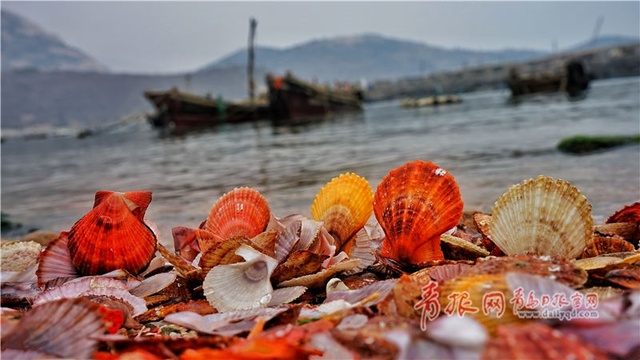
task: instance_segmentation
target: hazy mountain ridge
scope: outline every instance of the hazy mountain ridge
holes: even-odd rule
[[[167,89],[174,86],[199,94],[210,93],[214,96],[222,95],[226,98],[246,98],[246,68],[207,71],[191,77],[188,83],[185,75],[145,75],[71,72],[44,72],[36,71],[2,72],[2,127],[16,129],[48,124],[55,126],[98,127],[113,123],[126,116],[154,112],[153,106],[143,97],[143,91]],[[256,69],[256,76],[263,77],[265,73],[262,69]]]
[[[220,95],[230,100],[247,97],[246,47],[189,74],[191,79],[187,85],[186,74],[148,75],[107,73],[105,67],[81,52],[66,45],[63,41],[28,21],[2,10],[2,127],[17,129],[41,125],[91,127],[112,123],[126,116],[155,111],[143,96],[143,91],[151,89],[167,89],[174,86],[199,94],[211,93],[214,97]],[[357,81],[365,78],[371,84],[378,82],[391,84],[399,78],[416,79],[420,75],[487,64],[527,61],[549,53],[527,50],[478,51],[463,49],[448,49],[416,42],[390,38],[375,34],[366,34],[314,40],[284,49],[257,46],[255,80],[259,87],[264,87],[265,72],[281,73],[288,70],[303,78],[320,81],[343,80]],[[624,42],[638,42],[637,38],[620,37],[602,38],[609,45]],[[585,48],[603,46],[604,42],[580,44]]]
[[[42,28],[17,14],[2,9],[1,14],[2,40],[2,71],[30,69],[51,70],[63,70],[104,72],[108,71],[107,67],[97,61],[82,51],[67,44],[57,36],[47,32]]]
[[[322,81],[341,80],[356,81],[362,79],[372,80],[381,79],[390,79],[427,74],[435,72],[458,69],[468,66],[493,63],[521,61],[548,54],[542,51],[510,49],[495,51],[480,51],[457,48],[449,49],[412,41],[391,38],[376,34],[366,34],[313,40],[302,44],[282,49],[260,46],[256,46],[256,64],[277,73],[282,73],[288,70],[304,78],[312,78]],[[201,70],[218,69],[233,65],[245,65],[247,61],[247,49],[244,48],[201,68]]]

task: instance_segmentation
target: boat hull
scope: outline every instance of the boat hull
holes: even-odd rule
[[[583,64],[576,61],[570,61],[563,69],[553,72],[534,74],[521,75],[514,67],[506,83],[511,91],[513,97],[538,93],[543,93],[564,92],[571,97],[579,96],[587,90],[590,82],[590,76],[587,74]]]
[[[352,112],[357,112],[362,111],[362,94],[358,89],[350,90],[333,90],[315,85],[296,78],[289,74],[281,78],[267,74],[266,81],[269,91],[269,111],[270,117],[274,120],[296,120],[327,115],[335,113]]]
[[[175,129],[185,129],[207,127],[225,123],[248,122],[268,118],[268,106],[264,103],[243,103],[243,104],[228,102],[221,99],[215,99],[205,96],[201,96],[180,92],[176,88],[166,91],[145,91],[145,96],[155,107],[157,112],[148,118],[153,127],[169,127]]]

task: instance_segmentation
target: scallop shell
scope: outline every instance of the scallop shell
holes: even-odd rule
[[[155,254],[157,240],[152,230],[141,220],[151,197],[151,192],[141,191],[122,193],[99,191],[96,195],[94,208],[71,227],[68,236],[69,240],[68,244],[73,264],[82,275],[92,275],[103,274],[118,269],[123,269],[131,273],[136,274],[143,270],[149,263]]]
[[[494,334],[497,326],[501,324],[515,323],[524,321],[514,314],[511,302],[513,296],[513,292],[506,283],[505,274],[485,274],[481,275],[462,276],[444,283],[439,286],[440,294],[439,299],[442,311],[447,315],[454,316],[471,316],[485,327],[490,334]],[[490,308],[485,312],[483,308],[483,303],[486,296],[500,296],[496,294],[502,294],[502,310],[498,307]]]
[[[271,216],[270,210],[267,201],[257,190],[251,188],[244,187],[237,188],[223,195],[214,205],[210,211],[205,224],[205,230],[209,231],[225,240],[234,237],[243,236],[248,238],[252,238],[264,231],[269,223]]]
[[[128,305],[132,311],[132,315],[136,316],[144,313],[147,309],[144,299],[134,295],[127,291],[126,286],[122,281],[102,276],[91,276],[89,277],[84,277],[67,282],[62,285],[48,290],[36,297],[33,301],[34,305],[38,305],[64,298],[71,298],[86,297],[90,299],[93,297],[106,297]]]
[[[499,326],[496,331],[497,335],[489,340],[482,355],[482,359],[504,359],[521,360],[544,359],[583,359],[604,360],[609,358],[605,353],[574,336],[565,334],[542,323],[528,323],[523,324]]]
[[[343,249],[350,258],[358,259],[361,260],[357,267],[349,271],[345,272],[345,275],[351,275],[362,271],[374,264],[376,259],[374,251],[371,244],[373,240],[364,227],[359,230]]]
[[[454,279],[472,266],[468,264],[462,263],[458,263],[454,264],[446,264],[422,269],[410,275],[411,277],[415,279],[421,283],[425,283],[431,280],[441,283]]]
[[[214,267],[220,265],[226,265],[241,262],[243,258],[235,253],[241,246],[250,244],[250,241],[244,237],[235,237],[215,244],[204,253],[202,255],[199,262],[203,274],[207,274]]]
[[[336,274],[344,271],[348,271],[356,267],[361,261],[357,259],[348,259],[332,265],[328,268],[322,270],[316,273],[298,277],[278,283],[278,287],[303,286],[309,288],[318,288],[325,287],[327,280]]]
[[[363,227],[369,219],[372,213],[373,192],[369,184],[366,179],[353,173],[347,173],[334,178],[322,188],[315,198],[311,208],[311,213],[313,218],[318,221],[323,221],[325,227],[338,243],[338,250],[359,230]]]
[[[484,257],[489,256],[489,252],[486,250],[470,242],[455,236],[446,234],[442,234],[440,238],[441,242],[441,247],[446,259],[457,260],[474,260],[480,257]]]
[[[0,263],[2,267],[2,271],[7,271],[20,272],[32,266],[37,263],[39,258],[42,247],[39,243],[32,241],[13,241],[15,242],[4,243],[2,244],[0,254]]]
[[[440,247],[440,235],[450,229],[456,226],[462,216],[463,204],[458,186],[451,174],[434,163],[417,160],[392,170],[377,187],[374,198],[374,210],[375,216],[386,234],[382,247],[382,256],[404,263],[418,264],[427,261],[445,259]]]
[[[43,252],[40,254],[40,258],[36,272],[39,286],[43,286],[49,282],[59,278],[75,278],[79,276],[71,261],[71,257],[68,246],[68,232],[62,232],[58,238],[50,242]]]
[[[559,258],[548,256],[518,255],[516,256],[507,256],[491,258],[478,263],[472,267],[468,268],[463,274],[464,276],[487,274],[503,274],[509,272],[521,272],[551,278],[570,287],[579,287],[586,283],[588,279],[587,272],[578,267],[573,263],[563,258]]]
[[[203,280],[200,269],[196,267],[182,257],[176,254],[172,253],[167,249],[159,243],[157,246],[159,252],[170,264],[174,266],[177,272],[184,278],[191,280]]]
[[[580,255],[592,243],[593,221],[591,214],[591,206],[579,190],[566,181],[539,175],[537,179],[529,179],[520,184],[513,186],[498,199],[493,207],[490,231],[493,242],[507,255],[513,255],[529,253],[537,255],[550,255],[574,259]]]
[[[326,255],[317,254],[307,250],[297,250],[288,255],[287,260],[278,265],[273,273],[272,278],[275,284],[294,278],[315,273],[322,269],[322,263],[329,257]]]
[[[93,353],[99,347],[96,338],[104,333],[106,329],[100,310],[100,305],[82,298],[76,299],[63,299],[35,306],[23,317],[13,331],[7,334],[3,334],[2,343],[3,350],[7,349],[28,350],[41,352],[46,354],[50,357],[59,357],[71,359],[86,359],[91,358]]]
[[[600,255],[611,253],[626,252],[631,252],[635,250],[634,245],[617,235],[603,235],[597,232],[594,235],[594,240],[591,246],[586,249],[581,256],[582,258],[593,257]]]
[[[629,222],[636,223],[640,222],[640,202],[636,202],[626,206],[622,209],[611,215],[606,221],[607,224],[612,223],[622,223]]]
[[[270,278],[278,262],[243,243],[236,251],[236,254],[244,258],[245,262],[226,265],[219,265],[211,269],[205,278],[203,285],[204,294],[210,304],[222,312],[227,312],[237,310],[250,309],[267,306],[271,300],[273,289],[271,285]]]
[[[611,223],[595,225],[593,231],[601,234],[618,235],[630,242],[636,246],[639,246],[638,240],[640,240],[640,222],[624,222],[620,223]]]
[[[621,287],[629,289],[636,289],[640,288],[640,268],[635,266],[630,266],[630,267],[618,269],[614,269],[610,271],[605,275],[605,279],[610,282],[615,284]]]

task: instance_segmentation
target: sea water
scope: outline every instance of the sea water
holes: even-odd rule
[[[322,186],[341,173],[353,172],[366,178],[374,189],[390,170],[416,159],[432,161],[453,174],[460,187],[466,210],[490,212],[494,201],[512,185],[542,174],[567,180],[580,189],[592,205],[596,224],[618,209],[640,199],[640,145],[631,145],[582,156],[561,153],[555,148],[563,138],[578,135],[627,135],[640,133],[640,77],[592,82],[587,98],[573,102],[561,94],[538,95],[513,103],[507,90],[460,94],[463,103],[425,108],[401,108],[399,100],[367,104],[362,113],[341,115],[303,124],[287,125],[264,122],[225,125],[177,136],[165,135],[143,122],[85,138],[53,137],[36,140],[8,139],[1,146],[1,178],[2,210],[12,221],[24,224],[22,231],[37,228],[59,231],[67,230],[92,207],[94,194],[99,190],[129,191],[150,190],[154,196],[145,217],[158,226],[162,243],[172,244],[171,229],[177,226],[196,227],[207,217],[208,211],[220,196],[236,187],[247,186],[259,190],[268,201],[272,212],[279,217],[295,213],[310,215],[310,205]]]

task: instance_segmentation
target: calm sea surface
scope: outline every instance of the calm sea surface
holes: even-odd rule
[[[1,210],[12,220],[30,226],[59,231],[67,230],[92,207],[95,191],[103,189],[120,191],[149,190],[154,193],[146,218],[158,224],[162,243],[172,244],[170,229],[176,226],[197,227],[219,196],[235,187],[248,186],[259,190],[267,199],[276,217],[295,213],[310,214],[310,206],[316,194],[325,183],[344,172],[354,172],[367,178],[373,189],[390,170],[414,159],[430,160],[451,172],[460,186],[466,210],[490,211],[494,201],[512,185],[541,174],[564,179],[578,187],[591,202],[596,222],[601,222],[617,209],[640,199],[640,146],[633,145],[584,156],[565,155],[554,148],[562,138],[579,134],[638,134],[640,130],[640,77],[594,82],[586,99],[573,102],[558,94],[532,97],[518,104],[509,103],[507,90],[462,94],[463,103],[435,108],[402,109],[397,101],[368,104],[362,114],[341,116],[301,126],[275,126],[268,122],[225,126],[182,136],[162,136],[144,122],[83,139],[58,137],[38,140],[9,139],[1,145]]]

